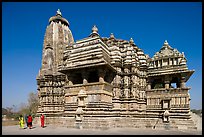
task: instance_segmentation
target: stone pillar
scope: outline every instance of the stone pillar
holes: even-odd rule
[[[88,72],[84,71],[82,71],[83,84],[87,84],[88,82]]]
[[[165,88],[168,89],[169,89],[169,87],[170,81],[166,80],[165,83]]]
[[[180,88],[185,88],[185,77],[181,77]]]
[[[70,76],[71,78],[71,74],[67,74],[66,78],[68,82],[68,85],[73,85],[73,81],[72,83]]]
[[[98,72],[99,78],[99,82],[102,82],[103,84],[104,80],[104,79],[106,72],[104,69],[99,69]]]
[[[168,58],[168,65],[171,66],[172,65],[171,58]]]
[[[151,90],[151,83],[147,83],[147,90]]]
[[[147,90],[151,90],[151,82],[152,82],[149,78],[147,81]]]
[[[168,74],[167,76],[166,74],[164,82],[165,84],[165,89],[169,89],[170,82],[170,78]]]
[[[73,82],[71,81],[69,81],[69,85],[73,85]]]
[[[156,66],[160,67],[160,63],[158,59],[157,61],[158,65]]]

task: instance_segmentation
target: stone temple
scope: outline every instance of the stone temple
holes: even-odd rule
[[[55,16],[51,17],[45,33],[43,46],[42,65],[37,76],[37,80],[39,103],[37,114],[46,114],[46,123],[51,124],[55,124],[68,127],[85,128],[100,128],[104,129],[120,127],[142,128],[185,129],[197,129],[190,115],[190,101],[189,88],[185,84],[194,72],[194,70],[188,70],[187,65],[187,60],[183,52],[181,53],[176,49],[171,47],[166,40],[160,50],[151,58],[140,49],[134,42],[132,38],[129,40],[118,39],[111,33],[109,37],[101,37],[98,32],[98,28],[94,25],[87,37],[83,39],[75,41],[72,34],[69,22],[63,17],[59,9]]]

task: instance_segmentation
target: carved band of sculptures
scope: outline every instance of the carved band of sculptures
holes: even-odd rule
[[[43,65],[45,69],[47,69],[52,70],[53,68],[53,63],[54,59],[53,50],[50,48],[46,48],[45,51],[43,58]]]
[[[124,84],[125,86],[129,86],[130,82],[130,78],[128,76],[124,76]]]

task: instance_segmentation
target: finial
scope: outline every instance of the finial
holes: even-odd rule
[[[134,42],[133,38],[130,38],[130,43],[134,43]]]
[[[98,33],[98,29],[95,24],[92,29],[92,33]]]
[[[62,15],[60,9],[58,9],[57,12],[56,16],[57,15],[63,16]]]
[[[114,38],[114,36],[112,32],[110,35],[110,38]]]
[[[98,29],[95,24],[92,28],[92,33],[88,36],[91,37],[99,36],[98,31]]]
[[[164,44],[168,44],[167,40],[165,40]]]

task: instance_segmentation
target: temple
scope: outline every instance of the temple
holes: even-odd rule
[[[187,69],[187,60],[183,52],[181,53],[176,49],[171,47],[166,39],[160,50],[151,58],[146,54],[137,46],[131,37],[130,40],[116,39],[112,32],[109,37],[101,37],[98,32],[98,28],[94,25],[88,36],[83,39],[75,41],[72,34],[69,23],[66,19],[62,17],[62,14],[58,8],[56,15],[50,18],[45,34],[44,39],[42,57],[42,64],[37,77],[38,94],[39,98],[38,114],[45,114],[47,123],[52,124],[56,124],[68,127],[87,128],[102,128],[104,129],[118,127],[147,128],[164,128],[187,129],[196,129],[195,125],[191,119],[190,110],[190,97],[189,92],[190,88],[184,85],[195,71]]]

